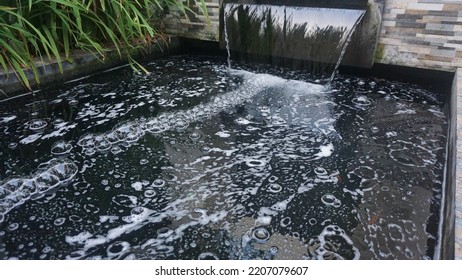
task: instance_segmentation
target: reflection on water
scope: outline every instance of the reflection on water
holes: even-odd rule
[[[331,88],[302,81],[302,73],[271,70],[273,74],[257,73],[247,70],[228,70],[221,58],[179,57],[157,60],[148,65],[151,75],[139,76],[124,69],[111,72],[40,93],[0,103],[0,155],[5,163],[0,168],[0,257],[28,259],[307,259],[413,259],[432,258],[436,239],[444,162],[447,124],[438,95],[412,85],[352,77],[337,77]]]
[[[291,68],[308,70],[320,79],[330,78],[343,54],[342,54],[354,29],[361,20],[365,12],[364,10],[358,10],[323,8],[265,5],[239,4],[224,4],[224,14],[225,38],[228,50],[233,51],[232,55],[237,61],[256,60],[270,64],[284,66]]]

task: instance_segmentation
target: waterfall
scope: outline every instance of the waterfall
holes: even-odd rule
[[[320,79],[327,83],[331,81],[345,53],[352,34],[365,14],[365,10],[351,9],[286,6],[224,3],[224,37],[228,54],[228,62],[230,66],[231,59],[247,62],[258,62],[291,68],[308,70],[312,74],[314,79]]]

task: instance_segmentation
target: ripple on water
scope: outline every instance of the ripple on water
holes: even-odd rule
[[[47,121],[46,121],[42,119],[34,119],[30,121],[29,122],[29,129],[34,131],[37,130],[41,130],[45,128],[48,124]]]

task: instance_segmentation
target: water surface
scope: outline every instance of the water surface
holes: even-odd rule
[[[0,103],[0,156],[4,163],[0,168],[0,258],[39,259],[373,259],[433,259],[436,241],[445,157],[447,119],[442,112],[443,101],[440,96],[417,86],[371,78],[343,76],[336,78],[331,87],[307,82],[307,77],[298,72],[256,69],[236,65],[240,70],[228,70],[223,58],[178,56],[154,61],[146,66],[152,73],[147,76],[134,74],[127,67]]]

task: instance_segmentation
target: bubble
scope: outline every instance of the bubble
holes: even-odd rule
[[[136,207],[132,208],[132,209],[130,213],[132,215],[140,215],[144,213],[145,211],[146,210],[142,207]]]
[[[228,138],[232,135],[229,133],[224,131],[220,131],[214,134],[221,138]]]
[[[54,155],[63,155],[69,153],[72,149],[73,148],[72,145],[67,142],[63,140],[61,140],[56,142],[52,145],[51,152]]]
[[[277,246],[272,246],[269,250],[269,251],[271,255],[275,255],[277,254],[279,250]]]
[[[20,189],[20,188],[24,182],[24,179],[20,178],[11,178],[2,184],[1,187],[5,190],[11,193],[15,192],[16,190]]]
[[[128,207],[132,208],[136,206],[137,202],[137,198],[135,196],[131,196],[122,194],[115,196],[112,199],[112,201],[116,204],[120,206]]]
[[[80,137],[77,143],[77,145],[78,145],[84,148],[93,148],[95,147],[95,143],[94,139],[93,134],[85,134]]]
[[[321,167],[316,167],[314,170],[315,174],[319,176],[322,176],[327,175],[327,170]]]
[[[436,163],[436,156],[434,151],[427,149],[422,146],[409,142],[398,140],[389,145],[390,152],[389,153],[390,157],[397,162],[406,166],[417,167],[424,167],[428,165],[432,165]]]
[[[45,120],[39,119],[34,119],[29,122],[29,129],[34,130],[39,130],[44,129],[47,125],[48,124]]]
[[[75,175],[76,175],[78,171],[78,167],[72,162],[68,160],[55,160],[57,161],[53,161],[50,163],[50,167],[48,170],[49,173],[59,178],[61,184],[65,184],[72,180]]]
[[[54,224],[56,226],[60,226],[64,224],[66,220],[66,218],[62,217],[55,219]]]
[[[277,181],[278,179],[278,177],[273,175],[267,180],[271,183],[273,183]]]
[[[321,197],[321,200],[325,205],[330,206],[335,206],[333,207],[337,208],[341,206],[341,201],[334,196],[335,195],[330,194],[326,194]]]
[[[372,104],[372,102],[368,97],[364,96],[359,96],[352,99],[352,102],[359,107],[364,107],[368,106]]]
[[[313,226],[317,224],[318,223],[316,219],[314,218],[310,218],[308,222],[309,224]]]
[[[91,213],[95,214],[99,212],[101,210],[98,207],[92,204],[85,204],[83,208],[84,208],[87,213]]]
[[[123,123],[116,125],[113,129],[113,131],[117,137],[120,141],[133,142],[137,141],[143,134],[142,129],[141,131],[140,127],[135,124],[128,122],[124,123]]]
[[[108,151],[112,147],[110,142],[102,135],[95,135],[94,138],[95,147],[98,151],[103,152]]]
[[[6,189],[2,186],[0,186],[0,200],[5,198],[11,194],[11,191]]]
[[[198,260],[219,260],[219,258],[214,254],[210,252],[203,252],[205,253],[201,253],[198,257]]]
[[[94,155],[96,153],[96,149],[92,148],[86,148],[84,151],[85,155],[90,156]]]
[[[276,183],[272,183],[268,185],[268,191],[272,193],[277,193],[281,192],[283,188],[282,187],[282,186]]]
[[[70,217],[69,215],[69,220],[73,222],[81,222],[82,220],[82,218],[76,215],[71,215]]]
[[[163,132],[167,130],[167,128],[164,123],[162,123],[157,120],[152,120],[154,121],[150,121],[145,124],[146,130],[153,134],[158,134]]]
[[[130,249],[130,245],[128,242],[124,241],[116,241],[108,247],[106,251],[109,258],[114,258],[119,257]]]
[[[404,242],[405,240],[405,236],[401,226],[398,225],[393,223],[391,223],[387,225],[388,229],[388,233],[390,237],[390,239],[396,242]]]
[[[102,136],[111,144],[114,144],[120,141],[119,140],[119,139],[116,134],[112,131],[106,133]]]
[[[19,224],[17,223],[12,223],[8,225],[7,230],[11,232],[17,230],[19,228]]]
[[[141,159],[140,161],[140,165],[145,165],[150,162],[146,159]]]
[[[264,243],[268,241],[270,237],[270,234],[266,228],[260,227],[253,230],[252,235],[253,239],[258,243]]]
[[[266,161],[257,159],[249,159],[245,160],[246,164],[250,167],[262,167],[266,165]]]
[[[16,149],[18,147],[18,143],[14,142],[12,142],[8,144],[8,148],[12,150]]]
[[[117,146],[113,146],[110,151],[111,151],[112,154],[116,155],[122,152],[123,150],[122,151],[121,147]]]
[[[143,187],[142,183],[140,182],[135,182],[131,184],[131,187],[135,189],[137,191],[141,191]]]
[[[166,238],[173,234],[174,231],[167,227],[163,227],[157,230],[158,239],[159,238]]]
[[[157,194],[155,190],[149,189],[145,191],[144,194],[145,197],[149,198],[153,197]]]
[[[374,134],[379,132],[379,128],[374,126],[375,127],[371,127],[371,132],[374,133]]]
[[[191,135],[190,133],[189,138],[193,140],[197,140],[201,138],[201,135],[199,133],[195,132],[191,133]]]
[[[46,246],[42,249],[42,253],[46,254],[51,252],[52,250],[52,248],[48,246]]]
[[[162,179],[157,179],[153,181],[152,186],[158,188],[165,186],[165,181]]]
[[[247,125],[251,123],[249,120],[241,117],[239,119],[238,117],[235,121],[236,124],[241,125]]]
[[[292,222],[290,217],[286,217],[284,218],[280,221],[280,225],[283,227],[285,227],[289,226]]]
[[[58,186],[60,182],[59,178],[56,176],[47,171],[39,173],[35,176],[35,180],[37,184],[37,188],[39,193],[42,193],[47,191]]]

